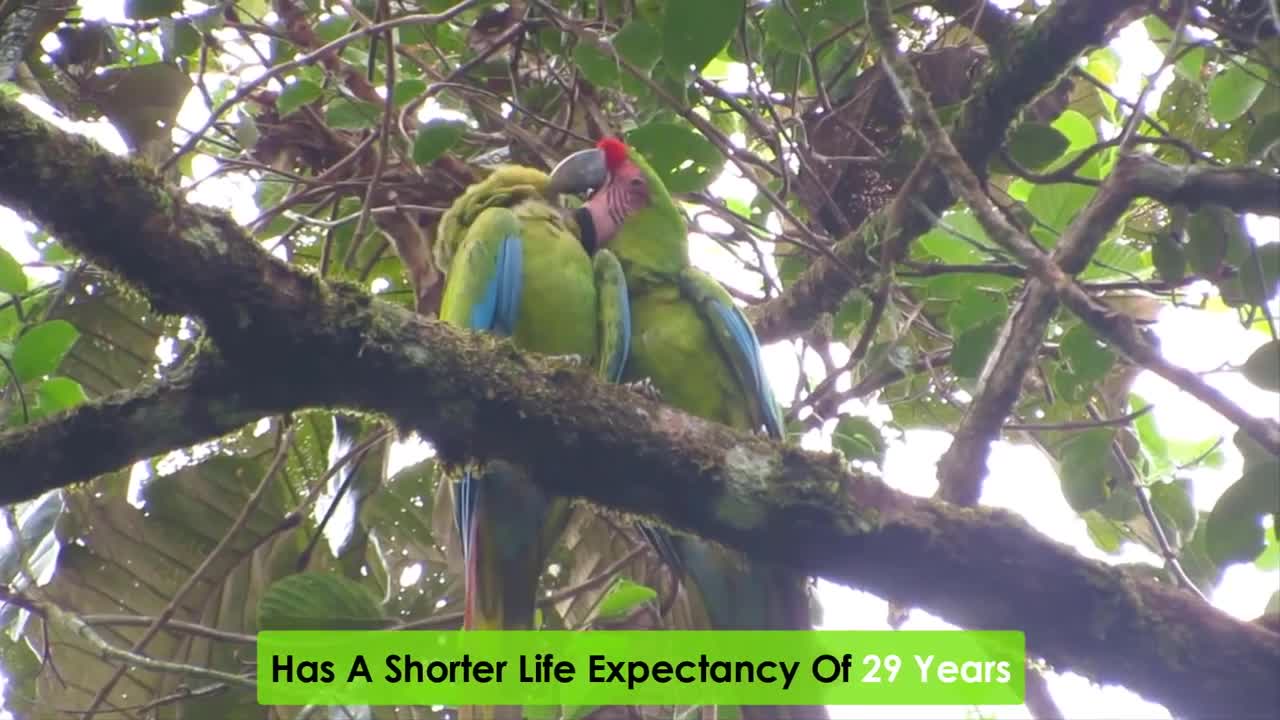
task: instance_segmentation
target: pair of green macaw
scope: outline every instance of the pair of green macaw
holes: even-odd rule
[[[690,265],[684,217],[657,174],[637,152],[614,137],[564,159],[549,175],[526,167],[503,166],[465,192],[442,218],[437,239],[437,263],[448,272],[440,318],[456,326],[510,336],[519,347],[544,354],[586,358],[603,378],[611,382],[650,381],[665,401],[689,413],[742,429],[764,430],[773,438],[783,437],[783,420],[763,368],[759,344],[748,322],[719,283]],[[455,516],[462,537],[465,568],[465,627],[471,629],[527,629],[533,627],[539,576],[569,516],[568,500],[547,496],[508,463],[491,462],[463,473],[454,486]],[[646,534],[668,562],[698,590],[712,629],[810,629],[807,577],[779,568],[747,564],[736,554],[692,537],[645,527]],[[594,191],[582,207],[569,214],[559,209],[558,195]],[[778,708],[743,708],[743,717],[787,718]]]

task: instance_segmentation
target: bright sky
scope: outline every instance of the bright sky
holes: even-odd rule
[[[1147,562],[1159,566],[1159,557],[1131,544],[1118,556],[1106,556],[1089,540],[1083,520],[1066,504],[1050,462],[1035,448],[1001,442],[994,448],[981,502],[1015,511],[1044,533],[1077,549],[1081,554],[1114,563]],[[1241,474],[1241,460],[1229,438],[1235,427],[1151,373],[1142,374],[1133,390],[1155,404],[1154,416],[1163,433],[1172,438],[1194,441],[1225,434],[1227,461],[1222,469],[1197,471],[1193,477],[1193,500],[1198,509],[1209,510],[1223,490]],[[1188,308],[1166,309],[1155,326],[1166,356],[1193,370],[1204,371],[1242,363],[1266,338],[1211,313]],[[1168,711],[1118,687],[1098,687],[1079,675],[1068,673],[1048,676],[1050,692],[1068,718],[1169,718]],[[902,441],[892,441],[884,470],[887,481],[899,489],[924,497],[936,490],[935,463],[949,445],[950,435],[940,431],[911,431]],[[1280,586],[1280,571],[1261,571],[1250,563],[1230,568],[1211,598],[1214,605],[1241,619],[1260,616],[1271,594]],[[887,629],[887,603],[871,595],[820,581],[819,592],[827,629]],[[832,718],[899,718],[1029,718],[1025,707],[875,707],[833,707]],[[1161,56],[1138,24],[1128,28],[1113,45],[1122,58],[1118,88],[1124,96],[1135,99],[1142,80],[1160,66]],[[240,177],[224,177],[202,184],[191,199],[228,209],[242,223],[257,216],[252,182]],[[1208,381],[1256,416],[1280,416],[1277,396],[1256,389],[1235,372],[1209,374]],[[759,278],[737,267],[722,248],[703,236],[693,237],[694,261],[726,282],[756,292]],[[36,229],[0,207],[0,245],[24,263],[39,258],[27,237]],[[793,344],[779,343],[765,348],[767,369],[776,389],[793,388],[798,370]],[[118,154],[126,149],[115,130],[104,123],[68,123],[35,101],[26,105],[62,126],[88,134]],[[712,187],[720,195],[750,201],[753,188],[730,171]],[[204,108],[193,92],[179,117],[179,127],[196,128],[205,120]],[[86,17],[121,18],[121,0],[83,2]],[[393,466],[400,467],[423,456],[427,448],[413,442],[400,445],[393,453]],[[1250,229],[1260,242],[1277,241],[1277,222],[1250,218]],[[887,406],[854,402],[844,409],[882,421],[889,418]],[[905,629],[937,629],[951,626],[917,609]],[[832,420],[822,432],[812,432],[803,440],[807,448],[829,449]],[[194,176],[200,179],[216,167],[212,159],[196,158]],[[48,270],[28,269],[33,278],[49,280]],[[847,359],[847,349],[839,349],[835,361]],[[7,530],[0,523],[0,536],[7,540]],[[1167,71],[1157,86],[1168,84]],[[1016,0],[1005,0],[997,4],[1016,5]]]

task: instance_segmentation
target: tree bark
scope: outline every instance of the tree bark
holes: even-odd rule
[[[134,460],[219,436],[263,415],[302,407],[341,407],[383,414],[430,440],[448,462],[490,456],[527,464],[548,489],[685,528],[759,558],[910,603],[966,628],[1022,628],[1030,651],[1060,668],[1131,688],[1183,715],[1271,716],[1280,698],[1273,674],[1280,665],[1280,634],[1231,618],[1182,591],[1079,556],[1003,510],[966,509],[906,495],[849,468],[838,456],[807,452],[691,417],[619,387],[595,383],[586,371],[519,353],[507,341],[463,332],[376,300],[353,286],[326,283],[271,256],[222,213],[186,204],[153,173],[45,124],[10,100],[0,99],[0,202],[39,223],[69,246],[131,282],[167,312],[190,314],[203,321],[209,336],[190,367],[174,378],[97,401],[34,426],[0,435],[0,501],[11,502],[127,465]]]

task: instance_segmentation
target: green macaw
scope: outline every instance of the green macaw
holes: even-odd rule
[[[557,167],[555,179],[537,169],[505,165],[465,191],[442,216],[436,237],[436,262],[448,274],[440,312],[441,319],[456,326],[508,336],[523,349],[554,356],[571,356],[591,364],[605,380],[618,381],[624,365],[630,339],[628,300],[622,268],[612,253],[589,254],[573,216],[562,211],[555,201],[560,193],[577,192],[600,182],[603,170],[578,162]],[[492,461],[464,470],[453,486],[455,519],[461,535],[465,570],[465,629],[531,629],[534,623],[538,582],[550,550],[562,532],[570,512],[567,499],[548,496],[528,480],[521,469],[505,462]]]
[[[722,285],[690,264],[684,218],[659,177],[643,158],[617,138],[606,138],[597,147],[573,154],[561,164],[576,168],[579,175],[600,177],[602,167],[607,177],[576,214],[579,225],[589,229],[597,247],[613,251],[621,262],[630,296],[631,340],[623,380],[647,379],[665,401],[689,413],[741,429],[764,430],[772,438],[783,438],[784,422],[762,365],[760,345],[749,323]],[[808,578],[785,568],[748,563],[739,555],[691,536],[665,533],[649,527],[646,533],[665,557],[699,591],[712,629],[811,629]],[[824,710],[743,707],[743,718],[825,717]]]

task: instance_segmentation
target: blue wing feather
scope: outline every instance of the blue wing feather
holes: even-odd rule
[[[521,238],[517,235],[508,235],[501,241],[492,276],[481,299],[473,306],[469,315],[469,329],[492,332],[507,337],[514,334],[519,312],[522,293],[522,272],[523,262]],[[470,555],[471,531],[478,502],[479,483],[473,481],[472,470],[466,469],[457,483],[455,490],[454,518],[460,532],[464,559]]]
[[[469,318],[469,329],[493,332],[503,336],[513,335],[518,317],[522,288],[522,244],[519,236],[510,235],[501,240],[492,277],[483,296],[472,308]]]
[[[631,317],[628,288],[625,284],[619,284],[615,289],[616,302],[618,303],[621,327],[621,343],[615,355],[611,358],[606,371],[608,383],[617,383],[621,381],[630,349],[631,327]]]
[[[765,428],[771,437],[782,438],[784,433],[784,422],[767,378],[764,372],[759,343],[749,323],[736,306],[726,305],[718,300],[713,300],[710,304],[728,330],[739,352],[747,358],[752,377],[748,379],[752,386],[749,390],[754,393],[755,397],[763,412]]]

